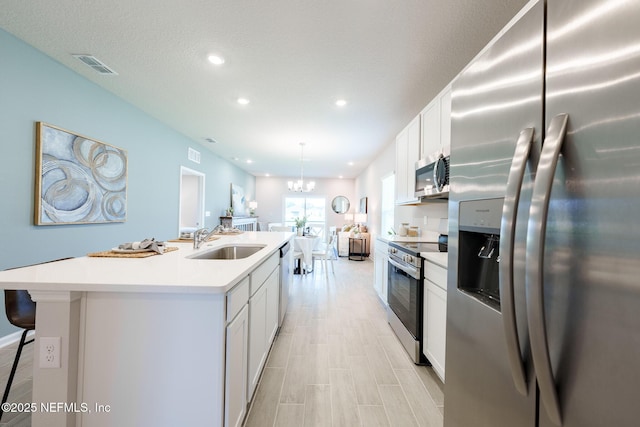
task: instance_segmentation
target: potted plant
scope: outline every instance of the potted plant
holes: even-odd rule
[[[303,230],[306,224],[307,220],[306,216],[301,217],[303,218],[297,217],[294,220],[296,227],[298,236],[302,236],[303,234]]]

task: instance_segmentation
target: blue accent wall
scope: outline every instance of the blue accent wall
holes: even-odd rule
[[[249,198],[255,198],[255,177],[210,152],[204,147],[55,61],[7,32],[0,30],[0,270],[65,257],[78,257],[90,252],[106,250],[124,242],[140,240],[149,237],[164,240],[178,237],[180,165],[205,173],[205,210],[211,211],[211,217],[205,219],[205,226],[217,226],[221,212],[229,206],[231,182],[242,186]],[[123,223],[86,225],[34,226],[35,148],[35,124],[38,120],[128,150],[128,184],[127,221]],[[0,315],[0,337],[17,330]],[[201,152],[201,164],[187,160],[188,146]],[[107,79],[118,76],[103,76]]]

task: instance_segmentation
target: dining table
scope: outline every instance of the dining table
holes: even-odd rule
[[[308,235],[306,236],[300,236],[294,237],[294,254],[302,254],[299,258],[303,265],[300,266],[300,271],[303,267],[307,271],[311,271],[313,268],[313,251],[317,246],[321,240],[318,236]]]

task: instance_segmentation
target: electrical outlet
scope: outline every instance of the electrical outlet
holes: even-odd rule
[[[40,342],[40,357],[39,368],[61,368],[60,351],[61,341],[61,337],[41,337],[39,342]]]

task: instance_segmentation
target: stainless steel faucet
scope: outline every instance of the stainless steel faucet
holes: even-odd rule
[[[214,229],[210,231],[206,228],[202,228],[195,231],[193,237],[193,243],[194,241],[193,248],[198,250],[204,242],[207,241],[210,236],[218,232],[223,229],[222,225],[217,225]]]

